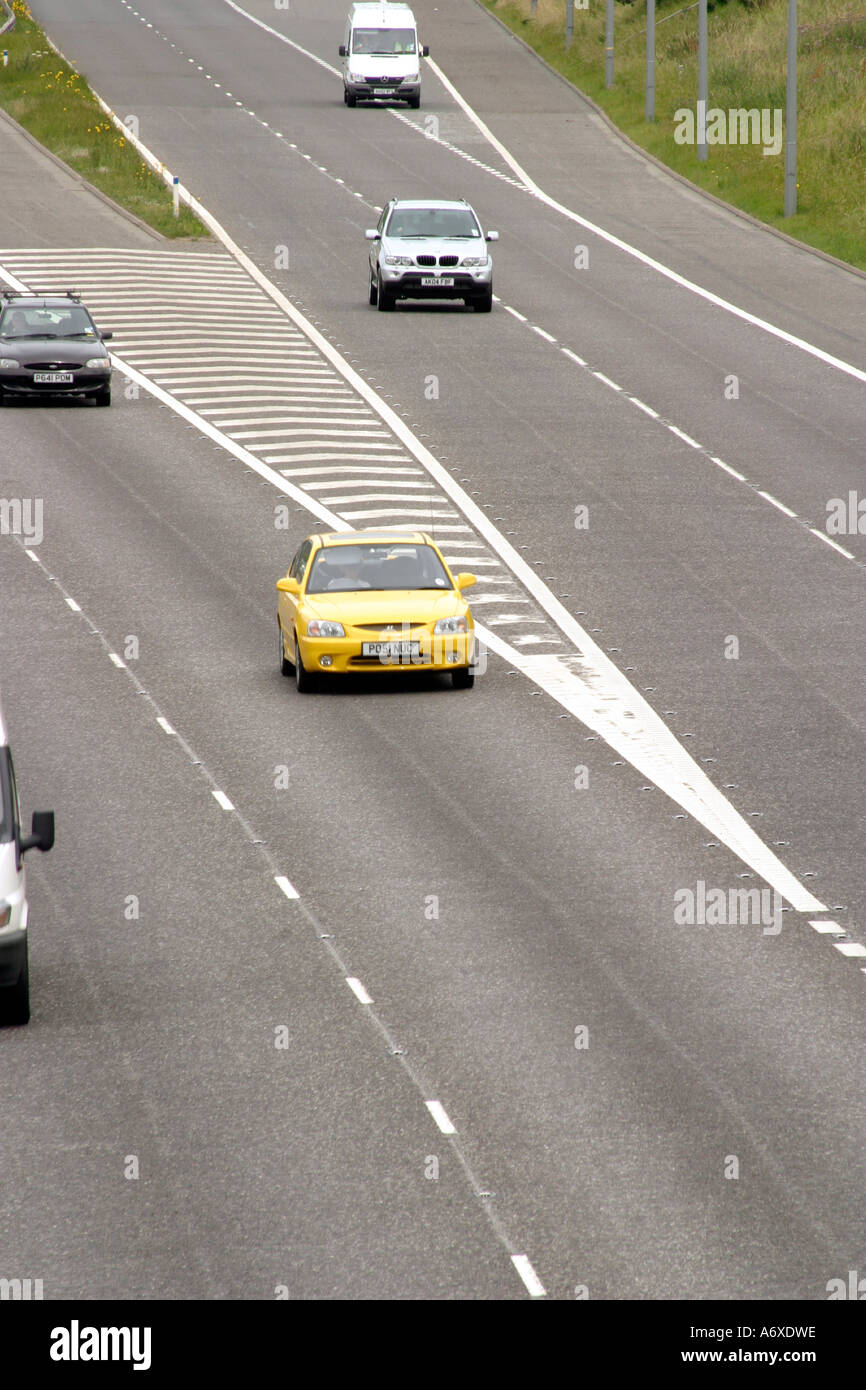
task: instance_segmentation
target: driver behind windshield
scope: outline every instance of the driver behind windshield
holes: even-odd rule
[[[29,331],[29,326],[25,314],[19,310],[13,310],[2,319],[2,337],[16,337],[26,335]]]

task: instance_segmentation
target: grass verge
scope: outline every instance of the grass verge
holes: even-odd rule
[[[210,234],[182,203],[179,218],[173,215],[171,191],[104,114],[86,80],[55,53],[23,0],[10,0],[17,25],[1,37],[0,48],[8,49],[8,66],[0,66],[0,106],[45,147],[106,195],[167,237],[202,237]]]
[[[698,9],[690,0],[656,0],[656,121],[645,121],[645,52],[646,4],[641,0],[617,0],[615,7],[615,80],[612,89],[605,88],[605,0],[587,0],[587,8],[574,8],[574,42],[565,50],[565,0],[539,0],[533,17],[530,0],[482,0],[483,4],[604,110],[613,123],[637,144],[693,183],[766,223],[859,268],[866,268],[866,5],[856,0],[814,0],[799,6],[798,75],[798,210],[790,219],[784,216],[784,148],[765,156],[763,143],[709,143],[707,161],[698,161],[696,145],[676,142],[673,134],[684,125],[674,117],[679,109],[696,110]],[[787,0],[708,0],[709,108],[767,111],[767,121],[782,133],[786,98]]]

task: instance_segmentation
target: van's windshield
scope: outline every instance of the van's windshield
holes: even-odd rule
[[[416,54],[416,38],[414,30],[410,28],[380,29],[370,29],[356,28],[352,34],[351,50],[355,54],[412,55]]]

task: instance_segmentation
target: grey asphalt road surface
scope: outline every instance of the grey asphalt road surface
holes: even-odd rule
[[[4,1035],[2,1169],[15,1175],[1,1209],[6,1273],[45,1277],[46,1296],[271,1298],[276,1284],[298,1297],[526,1297],[511,1256],[525,1253],[549,1297],[823,1299],[828,1280],[862,1265],[863,972],[792,912],[780,929],[676,925],[673,894],[698,883],[741,888],[744,865],[605,745],[495,656],[471,693],[391,676],[302,698],[275,671],[273,583],[311,522],[294,510],[289,535],[273,528],[274,491],[148,396],[117,396],[111,413],[63,403],[3,410],[4,486],[45,499],[44,537],[33,561],[14,537],[1,537],[0,681],[25,803],[57,807],[58,848],[33,868],[33,1023]],[[590,270],[574,270],[575,225],[529,196],[433,77],[408,124],[382,109],[345,111],[334,77],[224,5],[81,3],[74,16],[49,0],[34,10],[120,114],[139,114],[142,134],[274,280],[410,419],[533,563],[653,703],[736,804],[853,935],[862,939],[862,538],[847,537],[848,561],[807,530],[862,476],[862,384],[590,238]],[[450,1],[421,11],[433,56],[542,188],[707,288],[862,368],[862,281],[735,219],[642,164],[475,6]],[[366,307],[364,228],[390,193],[464,193],[501,233],[494,315],[402,307],[387,320]],[[263,4],[245,7],[333,63],[342,6],[298,2],[287,16]],[[95,201],[61,245],[123,245],[118,219]],[[560,351],[565,345],[660,414],[657,421]],[[716,455],[798,513],[793,519],[712,462]],[[0,247],[41,243],[0,221]],[[439,1100],[457,1133],[443,1135],[424,1102]],[[740,375],[739,401],[723,398],[728,373]],[[589,505],[589,530],[574,530],[575,505]],[[286,245],[290,270],[274,269],[274,248]],[[423,137],[429,114],[448,146]],[[139,656],[115,666],[132,636]]]

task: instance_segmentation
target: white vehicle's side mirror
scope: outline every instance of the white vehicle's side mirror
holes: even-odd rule
[[[379,239],[379,233],[377,229],[365,229],[365,238],[369,241],[373,241]]]
[[[486,242],[494,242],[499,240],[499,232],[495,230],[490,230],[486,235]]]

